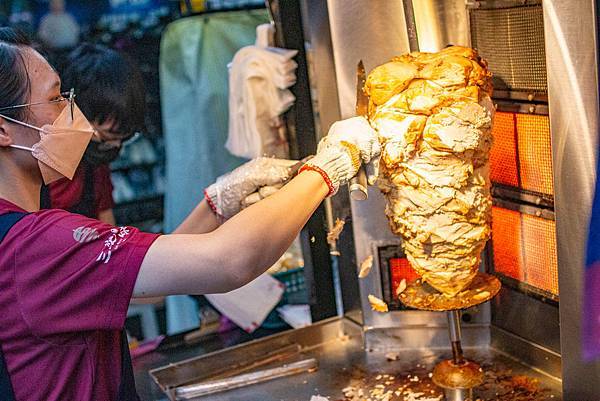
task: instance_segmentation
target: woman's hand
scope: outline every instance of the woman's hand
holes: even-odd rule
[[[294,166],[298,165],[298,161],[261,157],[248,162],[229,173],[217,179],[217,181],[205,190],[205,198],[215,213],[219,216],[225,219],[229,219],[240,211],[243,207],[253,203],[252,199],[246,199],[251,195],[255,195],[259,196],[259,190],[265,187],[272,188],[278,188],[292,176],[295,172]]]
[[[364,117],[355,117],[336,122],[331,127],[327,136],[322,139],[318,147],[317,155],[305,164],[302,169],[310,169],[319,172],[328,184],[330,188],[329,196],[335,194],[339,186],[346,183],[356,175],[362,163],[376,162],[380,153],[380,146],[376,133]]]

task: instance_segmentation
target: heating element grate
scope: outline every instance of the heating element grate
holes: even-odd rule
[[[549,298],[557,299],[558,293],[558,271],[555,230],[555,221],[498,206],[494,206],[492,210],[492,242],[494,271],[519,283],[523,283],[542,294],[547,293]]]
[[[500,184],[527,191],[538,193],[551,198],[554,194],[550,128],[548,116],[541,115],[501,112],[497,112],[494,121],[493,132],[494,144],[490,153],[491,173],[491,179],[494,184]]]
[[[541,93],[547,94],[547,77],[546,70],[542,5],[532,5],[491,9],[479,8],[471,9],[469,14],[472,46],[477,49],[482,57],[488,61],[490,70],[494,73],[493,83],[495,89],[503,91],[511,91]]]

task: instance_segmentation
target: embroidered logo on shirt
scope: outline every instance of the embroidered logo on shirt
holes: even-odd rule
[[[108,263],[111,257],[113,252],[116,251],[123,242],[125,242],[130,233],[130,229],[127,227],[120,227],[111,229],[109,238],[105,240],[103,249],[96,260],[97,261],[103,261],[104,264]]]
[[[82,226],[73,230],[73,236],[74,240],[80,243],[85,243],[90,242],[99,238],[99,234],[96,229],[84,226]]]

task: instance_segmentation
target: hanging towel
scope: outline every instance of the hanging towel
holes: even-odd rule
[[[291,107],[295,98],[288,88],[296,82],[295,70],[298,64],[292,59],[298,51],[271,47],[255,46],[246,46],[236,53],[231,64],[229,74],[229,134],[226,147],[233,155],[248,158],[253,158],[261,156],[272,156],[286,159],[289,154],[289,147],[284,134],[281,115]],[[256,42],[264,44],[269,34],[260,33],[267,28],[259,28]]]
[[[162,36],[159,62],[161,103],[166,156],[165,232],[170,232],[176,228],[203,198],[203,190],[220,176],[240,165],[244,160],[233,156],[225,149],[228,119],[228,86],[227,65],[238,50],[254,43],[256,26],[268,22],[268,16],[265,10],[254,10],[210,14],[184,18],[171,23]],[[199,327],[198,311],[195,301],[186,296],[167,297],[167,328],[169,334]]]

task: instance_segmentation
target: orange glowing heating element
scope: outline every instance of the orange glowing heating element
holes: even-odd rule
[[[516,123],[518,135],[518,143],[521,183],[523,189],[551,195],[554,193],[552,168],[552,159],[550,129],[548,116],[519,114],[516,114]]]
[[[558,271],[555,228],[555,223],[554,221],[528,215],[522,216],[524,254],[526,259],[526,282],[535,287],[543,289],[558,296]]]
[[[515,187],[519,187],[518,163],[517,159],[514,114],[510,113],[497,112],[495,115],[492,133],[494,142],[490,153],[491,175],[491,179],[493,182],[507,185]]]
[[[392,289],[392,294],[396,294],[396,291],[402,279],[405,279],[407,283],[411,281],[420,277],[414,269],[410,265],[410,264],[406,258],[390,258],[389,263],[390,274]]]
[[[555,225],[554,221],[498,207],[492,207],[492,235],[494,270],[502,275],[512,278],[558,296],[558,271],[556,247]]]
[[[492,233],[494,264],[495,271],[514,279],[521,281],[525,280],[523,257],[521,250],[522,239],[521,222],[521,216],[519,212],[509,210],[497,207],[492,207]]]
[[[496,112],[493,129],[494,144],[490,153],[491,173],[491,180],[495,183],[502,184],[553,196],[552,154],[551,149],[551,140],[548,116],[500,112]]]

